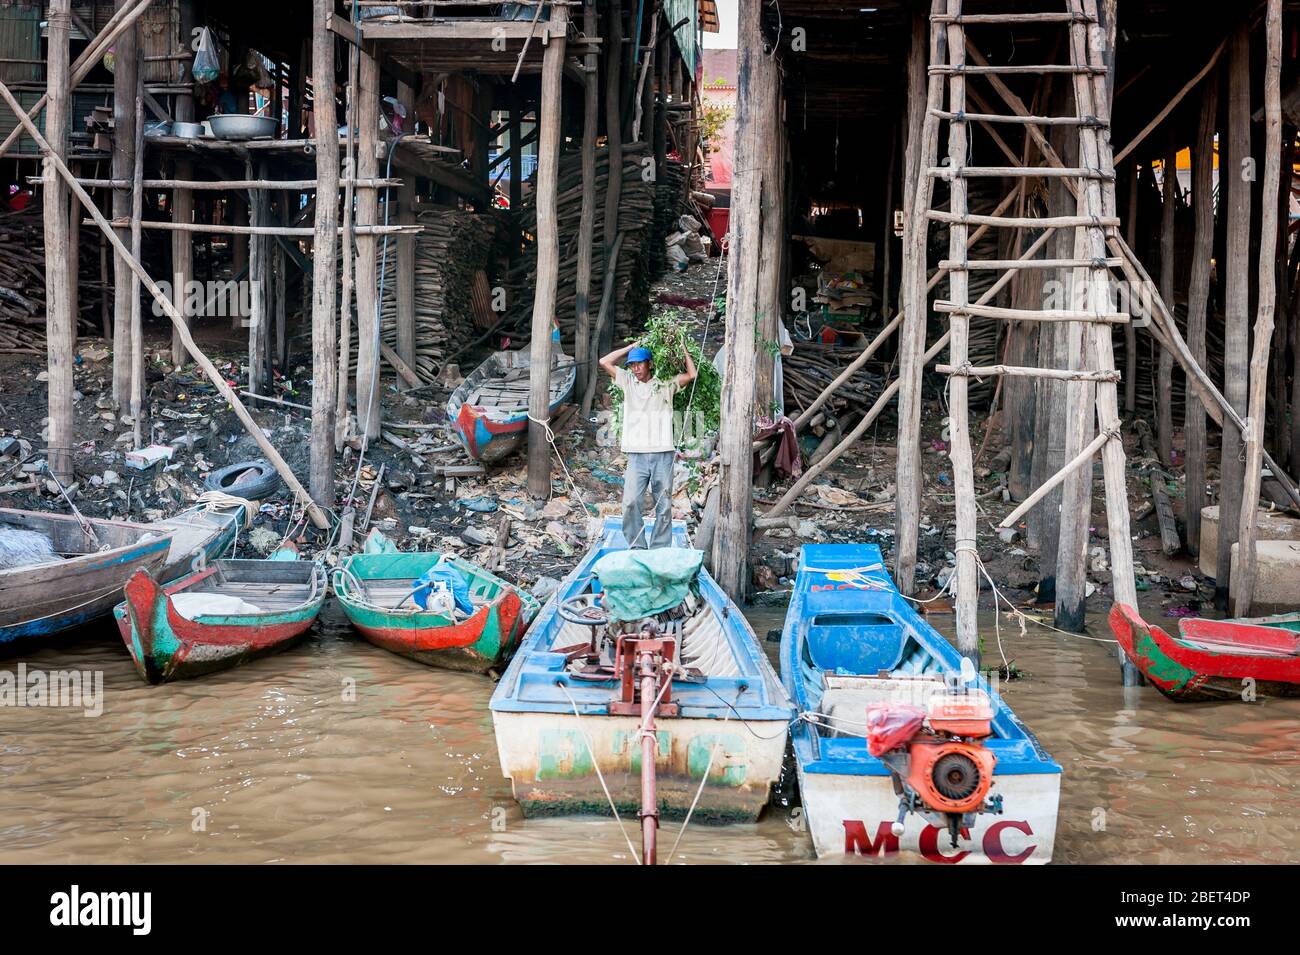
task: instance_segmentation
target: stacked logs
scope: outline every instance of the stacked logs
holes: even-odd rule
[[[656,191],[653,183],[645,181],[643,160],[651,155],[645,143],[625,144],[618,226],[623,238],[618,259],[613,297],[613,321],[616,337],[625,337],[629,329],[641,323],[648,309],[649,274],[645,251],[653,238],[651,228],[655,219]],[[558,223],[561,249],[556,301],[556,316],[566,348],[572,348],[575,321],[576,276],[582,195],[581,158],[577,150],[561,156],[557,186]],[[507,327],[523,332],[530,326],[536,278],[536,245],[530,241],[507,279],[511,292],[505,323]],[[596,153],[595,214],[593,241],[597,254],[593,256],[591,289],[593,323],[605,277],[605,261],[600,251],[605,247],[605,228],[601,198],[607,191],[609,175],[608,150],[600,149]],[[536,225],[536,203],[529,197],[520,209],[520,225],[526,236],[533,235]]]
[[[46,350],[45,273],[43,214],[40,202],[34,199],[24,210],[0,213],[0,353],[44,354]],[[97,234],[83,229],[80,238],[78,300],[82,331],[97,332],[102,287],[99,274],[100,248]]]
[[[813,402],[858,355],[858,350],[807,342],[798,342],[792,354],[782,359],[785,412],[792,417]],[[826,406],[839,418],[856,417],[867,412],[885,387],[885,365],[881,362],[869,362],[833,393]]]

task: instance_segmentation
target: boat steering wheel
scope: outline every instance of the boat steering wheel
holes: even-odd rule
[[[566,599],[559,604],[557,610],[560,617],[567,622],[582,626],[603,626],[609,623],[609,615],[600,604],[600,595],[596,593],[586,593]]]

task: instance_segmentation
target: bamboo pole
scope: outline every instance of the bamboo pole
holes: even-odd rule
[[[533,305],[530,348],[530,372],[527,481],[529,493],[535,498],[549,498],[551,488],[551,449],[549,437],[551,362],[551,331],[554,323],[560,252],[557,216],[557,187],[562,110],[562,78],[566,41],[562,33],[552,37],[544,52],[539,114],[538,168],[535,177],[537,220],[537,239],[536,294]],[[568,10],[562,7],[552,10],[552,26],[561,29],[567,24]],[[611,182],[619,178],[611,173]]]
[[[334,502],[334,433],[337,378],[336,359],[335,297],[338,208],[338,149],[316,149],[316,171],[317,187],[313,252],[312,315],[312,341],[313,363],[311,465],[310,485],[313,499],[317,505],[332,506]],[[333,12],[333,0],[313,0],[311,73],[315,96],[313,123],[318,140],[332,135],[337,126],[334,103],[334,41],[327,25]]]
[[[895,519],[895,582],[901,593],[913,594],[918,541],[921,485],[920,432],[921,389],[928,314],[927,296],[932,284],[926,282],[927,214],[933,193],[933,181],[925,172],[937,162],[939,121],[935,112],[942,105],[943,77],[938,75],[926,76],[927,50],[930,64],[946,60],[947,31],[930,27],[919,9],[914,14],[908,65],[908,139],[904,163],[904,185],[905,229],[900,293],[903,324],[900,333],[898,431],[897,439]],[[931,17],[946,11],[946,0],[931,0]]]
[[[1252,211],[1251,182],[1243,178],[1243,161],[1250,157],[1251,92],[1250,87],[1250,25],[1243,23],[1231,36],[1228,66],[1228,161],[1220,167],[1228,173],[1221,181],[1226,181],[1227,250],[1225,260],[1224,395],[1239,414],[1248,414],[1249,261]],[[1220,522],[1216,560],[1216,606],[1227,609],[1231,584],[1231,549],[1239,539],[1240,527],[1231,518],[1242,509],[1244,472],[1242,434],[1232,429],[1223,429],[1220,468]]]
[[[72,313],[68,267],[69,223],[67,191],[58,176],[54,162],[66,152],[70,110],[69,69],[69,38],[71,26],[71,0],[52,0],[49,12],[48,58],[47,62],[48,104],[44,120],[51,140],[46,145],[51,151],[45,162],[45,181],[43,203],[47,324],[48,374],[48,467],[57,480],[65,484],[73,480],[73,447],[75,443],[73,400],[74,383],[73,356],[76,316]]]
[[[596,161],[595,154],[599,115],[598,58],[596,48],[589,45],[585,57],[586,83],[584,89],[584,108],[581,162],[582,190],[575,285],[575,334],[574,349],[576,368],[575,395],[585,395],[589,377],[598,374],[594,367],[590,300],[594,230]],[[594,0],[585,0],[583,10],[583,30],[589,39],[597,35],[597,14]]]
[[[1214,148],[1219,96],[1219,76],[1215,71],[1201,92],[1201,110],[1197,135],[1192,151],[1192,200],[1195,218],[1195,227],[1188,298],[1187,337],[1193,360],[1203,368],[1206,362],[1206,330],[1214,236]],[[1187,551],[1194,556],[1200,555],[1201,512],[1206,503],[1207,437],[1205,413],[1189,375],[1185,388],[1184,426],[1185,446],[1185,514]]]
[[[308,516],[318,528],[326,529],[330,525],[323,511],[311,501],[301,484],[220,372],[194,342],[182,316],[117,235],[108,220],[100,213],[93,200],[76,181],[73,175],[61,158],[25,113],[6,84],[0,81],[0,96],[13,112],[21,125],[46,157],[47,166],[52,166],[93,218],[116,252],[123,258],[176,328],[180,329],[187,349],[222,397],[231,405],[232,409],[289,488],[306,507]],[[60,221],[66,222],[66,216],[59,215]]]
[[[379,396],[379,364],[378,343],[380,328],[378,289],[378,257],[377,238],[373,235],[358,231],[355,286],[358,332],[358,363],[355,383],[356,409],[359,430],[369,441],[378,438],[381,430],[381,410]],[[359,133],[356,173],[359,178],[375,178],[378,174],[377,156],[380,95],[379,64],[375,55],[363,48],[359,52],[359,85],[353,97]],[[357,197],[357,225],[362,229],[378,226],[378,193],[372,190],[365,190]]]
[[[1265,432],[1270,348],[1273,332],[1277,287],[1276,263],[1278,248],[1278,193],[1281,176],[1281,105],[1280,88],[1282,33],[1281,0],[1268,0],[1266,18],[1266,56],[1264,86],[1265,116],[1265,163],[1258,271],[1258,303],[1250,368],[1248,425],[1245,436],[1245,464],[1240,516],[1238,566],[1233,585],[1235,593],[1234,613],[1239,616],[1249,616],[1257,573],[1255,546],[1257,534],[1256,511],[1259,499],[1263,441]],[[1224,521],[1221,514],[1221,533]]]

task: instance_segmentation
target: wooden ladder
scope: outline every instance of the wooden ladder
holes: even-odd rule
[[[1082,608],[1088,547],[1088,519],[1093,455],[1102,453],[1114,600],[1137,606],[1115,363],[1111,328],[1130,319],[1110,305],[1110,268],[1120,263],[1107,256],[1107,239],[1118,226],[1110,136],[1109,35],[1098,15],[1097,0],[1065,0],[1060,12],[962,14],[962,0],[932,0],[928,141],[922,143],[922,175],[949,184],[948,210],[934,209],[934,190],[929,187],[926,220],[945,223],[949,231],[949,255],[939,266],[949,272],[949,299],[934,302],[935,311],[949,314],[949,362],[937,369],[949,376],[950,450],[956,499],[956,623],[959,649],[978,663],[977,601],[979,568],[976,541],[976,510],[967,387],[971,378],[1014,376],[1065,380],[1067,391],[1066,465],[1042,485],[1002,523],[1011,526],[1059,485],[1063,487],[1060,545],[1065,576],[1058,576],[1058,599],[1065,594]],[[1069,368],[972,366],[968,356],[970,318],[1067,323]],[[1076,214],[1026,218],[999,215],[973,215],[968,206],[968,184],[974,179],[1059,178],[1077,199]],[[1022,267],[1066,269],[1073,279],[1068,307],[1035,309],[1004,308],[969,299],[969,275],[972,270],[1001,272],[1003,280]],[[968,25],[1059,26],[1068,32],[1069,63],[994,65],[985,60],[965,36]],[[1075,112],[1067,116],[1035,116],[1001,78],[1007,74],[1063,74],[1072,84]],[[971,227],[1037,229],[1046,233],[1017,260],[970,260]],[[968,165],[971,123],[987,128],[1013,163],[1007,166]],[[1022,166],[996,131],[1009,125],[1022,127],[1047,163],[1042,166]],[[967,112],[967,77],[979,77],[991,85],[1011,113]],[[1066,167],[1044,133],[1048,127],[1070,127],[1078,132],[1078,165]],[[1049,231],[1073,229],[1074,249],[1072,258],[1033,259]],[[936,166],[939,120],[948,122],[948,162]],[[1138,682],[1137,671],[1119,650],[1126,685]]]

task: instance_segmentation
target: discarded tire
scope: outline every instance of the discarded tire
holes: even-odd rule
[[[259,499],[269,496],[281,486],[281,478],[270,463],[263,459],[256,459],[237,463],[211,472],[205,481],[205,489],[223,492],[250,499]]]

